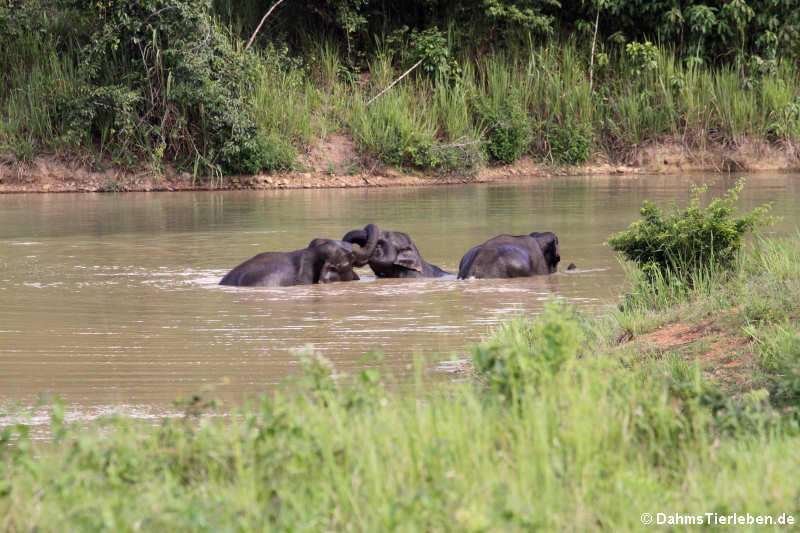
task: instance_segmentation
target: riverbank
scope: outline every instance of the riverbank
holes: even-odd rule
[[[186,404],[186,418],[165,420],[158,424],[117,416],[89,423],[65,424],[63,408],[52,408],[52,442],[32,442],[23,423],[0,431],[0,531],[61,529],[133,531],[290,528],[312,531],[431,531],[541,530],[640,531],[647,517],[759,515],[790,525],[800,519],[796,496],[800,473],[798,303],[800,299],[800,237],[785,240],[758,240],[730,275],[706,275],[689,284],[634,285],[624,305],[596,318],[553,302],[540,317],[512,320],[471,351],[475,372],[446,384],[428,382],[425,361],[417,361],[417,377],[408,388],[390,391],[376,365],[344,378],[326,359],[306,353],[299,373],[282,391],[256,399],[228,416],[213,416],[215,403],[199,397]]]
[[[270,19],[294,37],[260,27],[263,6],[249,0],[237,7],[225,0],[188,5],[174,0],[134,0],[94,6],[94,13],[46,0],[35,0],[14,11],[0,9],[1,41],[10,52],[0,59],[0,151],[2,191],[122,191],[410,185],[500,180],[519,174],[795,170],[800,142],[800,83],[794,33],[779,31],[770,21],[791,21],[795,13],[784,6],[762,6],[763,19],[734,9],[710,18],[667,11],[637,21],[592,9],[536,15],[529,7],[459,7],[443,2],[427,11],[396,12],[371,2],[312,9],[282,4]],[[644,29],[652,18],[693,26]],[[706,13],[707,5],[686,6],[687,13]],[[725,27],[711,45],[709,27]]]
[[[179,173],[172,169],[124,169],[110,165],[104,170],[92,168],[74,157],[53,154],[37,158],[29,163],[15,161],[9,156],[0,166],[0,193],[89,192],[136,192],[153,191],[306,189],[423,186],[471,183],[512,182],[519,179],[548,178],[558,175],[629,174],[679,174],[701,172],[725,172],[800,171],[800,159],[793,146],[776,146],[746,138],[735,146],[716,145],[692,150],[678,141],[646,144],[630,154],[628,164],[615,163],[596,157],[590,163],[576,166],[553,166],[525,157],[510,164],[490,165],[466,172],[450,172],[441,174],[390,167],[374,164],[365,169],[351,138],[336,134],[317,144],[297,158],[298,171],[264,174],[227,176],[223,179],[196,178],[187,172]]]

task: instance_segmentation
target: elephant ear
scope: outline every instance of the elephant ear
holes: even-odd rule
[[[420,272],[422,271],[422,266],[420,254],[411,240],[405,233],[399,232],[391,232],[390,237],[390,244],[397,252],[393,264],[409,270]]]
[[[318,283],[322,284],[337,281],[339,281],[338,271],[333,263],[332,263],[326,258],[319,270],[318,275]]]
[[[422,266],[420,261],[419,254],[412,249],[407,249],[399,250],[393,264],[409,270],[422,271]]]
[[[356,255],[361,252],[361,247],[354,243],[332,240],[326,240],[328,247],[324,249],[323,256],[323,261],[318,273],[319,283],[328,283],[338,281],[347,281],[350,279],[359,279],[355,272],[351,272],[353,278],[343,278],[342,275],[347,273],[348,269],[352,269]]]

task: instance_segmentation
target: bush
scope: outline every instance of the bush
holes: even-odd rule
[[[223,145],[219,159],[222,170],[226,173],[234,173],[255,174],[261,171],[278,171],[291,170],[295,164],[297,153],[294,147],[285,140],[274,134],[265,136],[254,133],[250,135],[236,135]]]
[[[549,147],[549,155],[552,156],[553,162],[562,164],[575,165],[583,163],[589,160],[592,154],[593,141],[590,130],[585,127],[571,127],[557,127],[545,134],[545,138]]]
[[[649,201],[645,201],[640,211],[643,219],[630,225],[628,229],[611,237],[606,244],[629,260],[633,261],[651,278],[657,274],[666,279],[671,274],[695,274],[703,270],[730,270],[743,243],[743,235],[772,221],[767,215],[769,205],[758,207],[741,217],[735,217],[735,204],[745,182],[740,180],[721,197],[713,199],[705,209],[700,206],[700,196],[706,191],[706,187],[692,186],[690,205],[682,211],[673,204],[671,213],[666,217],[664,212]]]
[[[22,76],[18,64],[33,64],[50,74],[35,87],[48,98],[36,106],[47,110],[53,134],[39,134],[44,141],[70,147],[93,147],[121,162],[133,164],[144,158],[159,163],[164,157],[195,168],[202,173],[253,173],[263,169],[285,168],[289,159],[285,145],[278,149],[274,140],[267,139],[248,113],[247,96],[252,90],[258,59],[253,53],[239,53],[210,13],[210,0],[118,0],[114,2],[79,0],[65,4],[44,0],[26,6],[14,20],[14,31],[0,39],[10,50],[17,78]],[[24,46],[28,34],[54,36],[41,47]],[[0,29],[9,23],[0,9]],[[53,17],[40,16],[43,11]]]
[[[511,98],[500,105],[494,105],[486,99],[482,99],[478,106],[478,115],[486,125],[488,143],[487,147],[489,155],[492,159],[508,164],[512,163],[521,157],[528,149],[531,141],[530,128],[528,118],[521,104]]]
[[[526,386],[534,386],[542,379],[546,379],[558,373],[568,361],[577,358],[587,336],[574,310],[567,305],[552,302],[545,305],[545,312],[532,321],[522,318],[510,321],[494,332],[488,341],[473,350],[473,359],[476,369],[487,381],[490,389],[508,397],[518,395]]]

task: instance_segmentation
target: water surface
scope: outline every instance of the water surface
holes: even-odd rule
[[[472,185],[423,188],[171,193],[0,195],[0,404],[33,405],[42,395],[59,397],[84,418],[116,408],[142,417],[172,412],[175,397],[206,391],[232,402],[269,389],[297,367],[296,349],[310,344],[347,373],[362,367],[365,353],[379,349],[396,375],[403,377],[415,353],[464,357],[468,345],[478,342],[496,323],[517,314],[537,314],[548,297],[564,298],[592,312],[601,312],[617,299],[623,287],[623,270],[603,241],[635,220],[644,198],[665,206],[673,199],[686,203],[689,177],[614,176],[536,180],[510,185]],[[516,280],[378,280],[365,267],[358,282],[279,288],[229,288],[216,285],[228,269],[259,252],[301,249],[314,237],[339,237],[372,221],[384,229],[408,232],[427,261],[455,273],[463,252],[500,233],[556,232],[561,242],[562,270],[571,262],[578,264],[578,272]],[[800,221],[800,175],[761,175],[750,177],[740,206],[747,208],[772,200],[775,213],[785,218],[772,232],[793,232]],[[734,176],[690,179],[713,183],[718,192],[734,183]]]

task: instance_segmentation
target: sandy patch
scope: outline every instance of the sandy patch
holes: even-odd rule
[[[719,172],[796,170],[799,166],[797,147],[788,144],[772,145],[759,141],[743,139],[737,143],[729,145],[707,143],[705,146],[693,147],[673,138],[657,144],[647,144],[634,151],[629,158],[629,167],[650,173],[706,172],[710,171]]]
[[[298,163],[309,172],[314,173],[334,175],[339,174],[356,174],[360,173],[359,155],[354,141],[345,135],[334,134],[312,147],[306,154],[301,154],[298,158]]]
[[[677,323],[664,326],[634,341],[635,344],[657,349],[664,352],[675,352],[688,361],[697,361],[707,376],[729,385],[740,385],[746,382],[754,362],[755,354],[751,347],[750,341],[737,332],[716,329],[710,321],[695,324]]]
[[[696,172],[744,170],[749,171],[800,171],[797,147],[787,145],[779,146],[744,140],[733,146],[713,145],[699,150],[673,139],[662,143],[645,145],[633,151],[620,163],[598,157],[589,164],[575,167],[554,167],[541,164],[529,158],[524,158],[510,165],[491,165],[479,169],[442,175],[377,166],[366,168],[351,138],[341,134],[333,134],[310,149],[298,158],[299,171],[284,173],[232,176],[221,180],[195,179],[188,173],[179,173],[170,168],[163,170],[140,169],[130,170],[107,165],[97,168],[75,158],[57,154],[44,154],[30,164],[18,163],[8,156],[0,158],[0,192],[96,192],[240,189],[329,188],[359,187],[420,186],[467,183],[510,182],[517,180],[544,179],[556,175],[613,174],[673,174]]]

